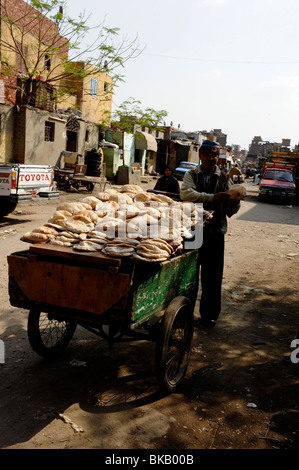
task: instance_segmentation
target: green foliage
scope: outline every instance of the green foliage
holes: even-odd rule
[[[140,106],[141,102],[131,97],[127,100],[122,103],[113,114],[112,119],[111,125],[116,128],[126,132],[133,132],[134,128],[149,127],[156,130],[163,130],[163,122],[164,118],[168,115],[168,112],[164,110],[156,110],[152,108],[146,108],[143,110]]]
[[[123,76],[116,70],[124,68],[126,61],[138,56],[141,52],[137,36],[133,39],[125,38],[119,39],[119,29],[114,27],[107,27],[103,22],[96,26],[89,26],[91,16],[81,13],[75,19],[67,14],[67,0],[29,0],[28,4],[35,9],[34,15],[31,8],[25,8],[18,18],[12,17],[6,4],[6,0],[1,0],[2,9],[1,14],[2,18],[7,24],[9,28],[9,37],[1,37],[1,50],[21,58],[23,65],[23,81],[32,82],[36,75],[42,75],[44,79],[43,84],[61,88],[59,98],[64,94],[68,95],[72,94],[73,85],[70,80],[82,79],[100,72],[104,72],[112,78],[115,87],[118,81],[123,80]],[[29,103],[33,91],[27,85],[22,88],[22,96],[23,104]],[[34,25],[34,34],[37,39],[37,45],[30,40],[33,30],[30,24]],[[45,64],[46,57],[51,66],[46,69]],[[22,31],[18,37],[16,31]],[[52,23],[46,22],[48,18]],[[27,54],[25,50],[29,45]]]

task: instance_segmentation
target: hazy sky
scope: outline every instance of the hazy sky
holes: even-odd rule
[[[191,131],[221,129],[227,136],[227,144],[238,144],[247,149],[253,137],[259,134],[264,141],[279,142],[284,138],[291,138],[291,147],[299,142],[299,31],[299,0],[184,0],[152,0],[148,2],[137,0],[112,0],[104,2],[68,0],[68,11],[74,17],[84,10],[91,13],[90,25],[99,23],[105,18],[106,26],[120,28],[120,40],[125,34],[133,39],[137,33],[140,44],[146,48],[139,57],[128,62],[123,72],[127,80],[117,88],[113,100],[113,109],[131,96],[141,102],[141,107],[167,110],[166,124],[180,125],[182,130]]]

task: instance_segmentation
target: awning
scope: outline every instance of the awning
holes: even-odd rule
[[[174,139],[173,141],[174,143],[179,145],[183,146],[187,147],[186,146],[190,147],[191,146],[191,142],[187,140]]]
[[[135,148],[139,150],[147,150],[157,152],[157,142],[155,138],[150,134],[146,132],[138,131],[135,135]]]

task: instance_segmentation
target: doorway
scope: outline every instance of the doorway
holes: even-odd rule
[[[66,150],[72,152],[77,152],[78,144],[78,137],[77,132],[73,131],[67,130]]]

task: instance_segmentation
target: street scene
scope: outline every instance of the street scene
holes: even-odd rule
[[[162,456],[158,464],[198,464],[202,450],[290,450],[299,448],[299,288],[299,206],[298,67],[296,35],[299,4],[284,1],[190,0],[186,4],[153,1],[146,11],[137,2],[115,1],[102,5],[85,0],[83,13],[80,0],[0,0],[0,450],[98,450],[107,465],[125,464],[141,468],[145,461],[138,460],[144,450]],[[166,462],[167,451],[174,459]]]
[[[173,394],[162,395],[156,381],[154,365],[154,345],[147,341],[127,341],[114,343],[111,350],[106,341],[79,327],[62,356],[46,361],[33,351],[27,337],[28,311],[10,306],[8,290],[7,256],[14,252],[27,249],[29,244],[20,240],[23,234],[46,222],[54,212],[57,201],[36,201],[19,204],[17,211],[2,219],[0,227],[1,245],[1,310],[0,321],[1,335],[5,348],[5,361],[1,365],[1,445],[2,449],[273,449],[291,449],[298,448],[298,357],[291,343],[296,337],[299,325],[298,308],[298,266],[299,246],[298,205],[259,203],[257,186],[251,180],[245,183],[247,194],[238,213],[229,220],[226,242],[222,313],[215,329],[204,329],[197,321],[199,292],[194,311],[195,325],[189,368],[181,385]],[[88,193],[84,190],[79,193],[61,192],[59,201],[81,201]],[[150,177],[142,179],[144,189],[152,189],[158,179]],[[295,364],[289,358],[293,351]]]

